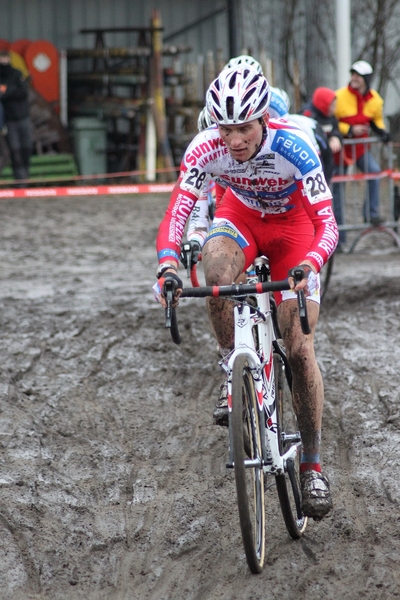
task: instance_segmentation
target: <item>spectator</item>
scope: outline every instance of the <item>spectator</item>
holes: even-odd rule
[[[340,152],[342,145],[342,135],[340,131],[338,122],[334,114],[336,106],[336,95],[334,91],[328,88],[320,87],[315,89],[310,103],[303,108],[301,113],[315,120],[318,125],[315,134],[320,147],[321,160],[323,164],[325,174],[328,184],[333,176],[335,169],[334,155]]]
[[[3,169],[6,165],[9,157],[9,153],[6,141],[5,140],[5,135],[6,131],[4,119],[4,109],[0,100],[0,174]]]
[[[29,165],[32,148],[32,128],[29,114],[28,89],[28,85],[21,72],[11,66],[9,52],[5,50],[0,50],[0,98],[4,111],[4,115],[5,125],[7,129],[6,138],[10,153],[12,167],[15,180],[23,180],[29,178]]]
[[[377,134],[384,143],[388,142],[390,138],[383,119],[383,100],[377,91],[370,87],[373,70],[372,66],[366,61],[361,60],[354,63],[351,68],[351,77],[348,86],[336,90],[336,97],[337,101],[335,115],[339,122],[339,128],[346,139],[369,137],[372,128],[372,134]],[[343,172],[347,171],[347,166],[353,162],[352,153],[353,151],[356,165],[363,173],[379,173],[382,169],[371,153],[368,145],[361,143],[352,148],[345,145]],[[364,205],[364,221],[378,227],[384,220],[379,213],[379,179],[368,180],[367,199]],[[333,188],[334,210],[338,224],[343,224],[343,184],[335,184]]]

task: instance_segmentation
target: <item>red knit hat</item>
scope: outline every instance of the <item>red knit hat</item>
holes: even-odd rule
[[[323,115],[328,116],[329,108],[336,96],[335,92],[329,88],[320,87],[315,89],[312,98],[312,103]]]

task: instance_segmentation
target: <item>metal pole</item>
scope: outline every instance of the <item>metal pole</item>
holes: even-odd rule
[[[68,100],[67,77],[67,53],[65,50],[61,50],[60,53],[59,65],[60,89],[60,120],[63,126],[66,127],[68,126]]]
[[[229,58],[235,57],[239,55],[241,46],[239,38],[240,25],[239,22],[239,5],[238,0],[227,0],[228,20],[229,46],[229,51],[230,53]]]
[[[336,0],[336,25],[337,47],[337,79],[338,87],[343,87],[347,85],[349,80],[349,72],[351,64],[351,21],[350,0]]]

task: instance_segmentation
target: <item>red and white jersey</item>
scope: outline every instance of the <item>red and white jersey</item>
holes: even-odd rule
[[[319,270],[336,247],[337,239],[337,228],[331,205],[332,196],[324,175],[320,160],[308,136],[296,125],[283,120],[270,119],[267,129],[267,134],[258,153],[251,160],[241,163],[233,159],[219,134],[218,126],[210,127],[197,135],[186,150],[182,163],[180,176],[172,193],[170,203],[160,227],[157,242],[158,257],[160,262],[172,258],[179,259],[180,244],[187,219],[209,176],[222,186],[229,187],[237,199],[246,206],[260,213],[260,218],[276,217],[280,215],[296,219],[296,212],[306,210],[315,228],[315,240],[307,256]]]

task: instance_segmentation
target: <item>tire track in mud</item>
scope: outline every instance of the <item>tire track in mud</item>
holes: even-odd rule
[[[273,598],[373,600],[399,597],[396,557],[400,554],[399,488],[397,460],[400,434],[397,416],[400,301],[398,254],[339,257],[317,333],[317,355],[323,368],[326,396],[323,429],[323,459],[334,490],[334,514],[319,524],[311,522],[302,541],[291,541],[285,530],[275,489],[269,490],[267,512],[267,565],[261,576],[253,577],[246,566],[237,514],[233,474],[226,470],[227,431],[212,425],[212,411],[222,377],[203,303],[182,300],[178,315],[183,343],[175,347],[163,325],[163,312],[152,300],[155,264],[154,238],[168,199],[164,196],[56,200],[4,201],[0,206],[4,227],[0,256],[3,267],[0,290],[0,458],[1,528],[4,532],[0,553],[2,584],[0,598],[19,600],[109,600],[257,600]]]
[[[11,535],[15,544],[18,549],[18,556],[13,557],[15,562],[12,568],[15,568],[15,563],[19,564],[18,557],[20,557],[24,572],[23,579],[27,579],[29,583],[29,592],[36,594],[40,593],[41,589],[40,574],[38,570],[38,566],[31,554],[29,544],[25,536],[18,523],[14,522],[6,507],[0,504],[0,523]],[[7,546],[10,542],[5,535],[1,537],[6,539],[8,543],[4,545],[6,554],[9,549]]]
[[[343,292],[339,288],[334,291],[331,306],[325,307],[322,328],[330,341],[330,367],[325,374],[327,400],[324,412],[324,418],[327,446],[333,445],[336,466],[334,480],[335,519],[334,526],[348,539],[348,546],[357,551],[358,543],[364,547],[363,552],[359,552],[359,564],[367,581],[362,592],[367,598],[380,597],[390,597],[396,587],[387,560],[389,553],[386,548],[380,548],[381,543],[380,534],[382,520],[385,514],[395,515],[398,510],[398,501],[383,497],[381,476],[374,483],[375,475],[380,472],[379,461],[371,460],[369,447],[382,444],[382,437],[376,435],[381,423],[385,426],[389,421],[382,413],[382,397],[398,398],[397,383],[390,377],[394,373],[388,365],[393,357],[385,335],[387,324],[398,311],[398,284],[393,278],[393,265],[398,270],[398,255],[390,255],[383,260],[389,275],[385,277],[380,259],[370,259],[361,269],[358,257],[347,257],[340,266],[341,278],[351,275],[355,284]],[[361,281],[367,268],[374,274],[374,281],[367,280],[368,295],[359,292],[365,283]],[[345,570],[343,566],[332,571],[342,577]],[[388,414],[394,411],[389,402],[385,408]],[[386,436],[391,437],[388,430]]]

